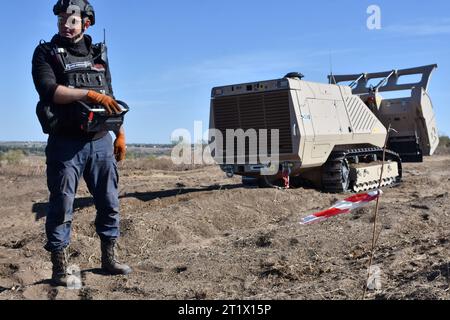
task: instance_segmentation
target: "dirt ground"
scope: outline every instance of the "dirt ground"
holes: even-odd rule
[[[119,247],[119,259],[130,264],[135,271],[128,277],[102,275],[99,269],[100,248],[93,224],[95,209],[83,181],[78,193],[69,262],[82,269],[82,289],[53,288],[49,283],[51,268],[48,254],[42,249],[45,242],[44,225],[48,194],[46,184],[44,160],[37,158],[21,164],[0,167],[0,299],[283,299],[362,299],[366,281],[373,226],[373,205],[353,213],[332,218],[324,222],[307,226],[298,224],[301,218],[311,213],[325,209],[347,195],[323,194],[315,190],[302,188],[287,190],[244,188],[238,178],[228,179],[216,166],[174,172],[170,167],[160,169],[132,161],[122,165],[120,186],[122,222],[122,236]],[[379,220],[380,232],[374,263],[380,270],[381,290],[368,292],[367,299],[449,299],[450,239],[450,155],[442,154],[425,159],[425,163],[404,165],[404,179],[400,187],[385,189],[381,200]]]

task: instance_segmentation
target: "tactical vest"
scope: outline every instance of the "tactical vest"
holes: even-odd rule
[[[51,54],[57,62],[61,71],[63,72],[63,83],[59,84],[72,88],[94,90],[100,93],[108,95],[112,95],[109,91],[109,85],[106,76],[106,68],[108,63],[106,46],[102,43],[98,44],[92,46],[90,52],[87,57],[81,57],[73,55],[67,50],[64,48],[60,48],[54,45]]]
[[[68,50],[57,46],[54,42],[43,44],[50,51],[49,53],[52,57],[53,66],[56,70],[58,80],[58,84],[71,88],[83,89],[96,91],[100,93],[112,96],[106,74],[106,68],[108,67],[107,48],[103,43],[97,44],[93,44],[89,53],[87,56],[78,56],[71,54]],[[36,111],[44,133],[49,134],[61,134],[76,135],[83,131],[82,125],[85,121],[86,115],[78,103],[62,106],[51,104],[49,105],[39,102],[37,106]]]

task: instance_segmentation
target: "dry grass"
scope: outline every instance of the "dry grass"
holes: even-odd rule
[[[202,168],[206,165],[192,165],[194,164],[178,165],[173,163],[170,157],[165,156],[159,157],[154,157],[150,157],[134,159],[128,159],[120,165],[120,171],[150,170],[173,171],[179,172],[180,171],[188,171]],[[33,156],[25,156],[17,161],[12,162],[4,161],[0,161],[0,175],[9,176],[27,177],[42,176],[46,175],[46,170],[45,157]]]
[[[13,162],[3,161],[0,162],[0,175],[8,176],[23,177],[28,177],[41,176],[45,175],[46,169],[45,157],[33,156],[25,156]]]
[[[2,153],[0,153],[0,163],[13,164],[20,164],[20,162],[24,159],[25,155],[25,153],[21,150],[9,150],[9,151]]]
[[[450,138],[447,136],[440,136],[440,140],[439,145],[436,151],[436,154],[439,155],[445,155],[450,154]]]
[[[164,156],[160,157],[151,157],[135,159],[126,160],[121,167],[121,169],[130,170],[151,170],[174,171],[186,171],[198,169],[205,167],[205,165],[201,165],[187,164],[180,165],[174,164],[170,157]]]

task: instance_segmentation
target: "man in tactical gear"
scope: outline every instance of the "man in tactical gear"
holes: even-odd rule
[[[40,100],[36,110],[44,132],[49,134],[48,144],[46,149],[47,163],[47,182],[50,193],[49,206],[46,222],[47,243],[44,248],[50,252],[53,265],[52,281],[56,285],[66,286],[68,278],[66,249],[70,242],[74,200],[80,177],[83,176],[90,192],[93,196],[97,212],[95,224],[97,232],[101,240],[102,269],[109,274],[127,274],[132,271],[127,265],[119,263],[115,258],[115,250],[116,241],[119,236],[119,218],[118,175],[117,162],[124,160],[126,151],[125,134],[123,127],[114,129],[116,137],[114,144],[107,130],[93,132],[84,130],[80,117],[80,102],[103,107],[108,116],[120,115],[123,110],[114,98],[105,44],[92,44],[92,38],[84,33],[87,29],[95,24],[95,12],[88,0],[58,0],[53,10],[58,19],[58,34],[54,36],[50,43],[42,43],[35,49],[32,65],[32,75]]]

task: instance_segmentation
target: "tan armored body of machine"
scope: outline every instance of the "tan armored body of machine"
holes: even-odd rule
[[[399,153],[403,162],[421,162],[424,156],[432,156],[440,142],[432,103],[427,91],[432,72],[438,67],[434,64],[426,66],[400,70],[395,70],[384,72],[329,76],[330,83],[337,84],[342,82],[351,81],[352,92],[363,100],[386,127],[390,125],[396,130],[389,135],[388,147],[392,150]],[[379,92],[410,91],[410,96],[391,99],[383,99]],[[380,79],[378,84],[370,87],[369,82],[375,79]],[[412,75],[421,76],[411,78]]]
[[[281,79],[212,88],[210,128],[221,132],[223,143],[216,146],[212,156],[220,163],[222,169],[230,176],[235,174],[244,176],[244,180],[249,177],[256,179],[261,184],[274,182],[286,173],[291,177],[310,181],[317,187],[329,192],[359,191],[368,190],[376,187],[380,178],[383,149],[388,131],[383,123],[358,95],[353,94],[351,87],[302,81],[302,74],[292,73]],[[391,185],[400,181],[402,175],[401,160],[397,153],[387,150],[385,156],[386,162],[382,185]],[[279,146],[278,153],[272,151],[271,134],[278,129],[279,137]],[[250,135],[235,134],[240,131],[246,133],[256,132],[257,137],[252,142]],[[245,146],[243,155],[237,152],[239,144]],[[271,176],[267,176],[265,170],[276,167]],[[267,147],[264,142],[265,130],[268,130]],[[217,139],[210,136],[210,141]]]

